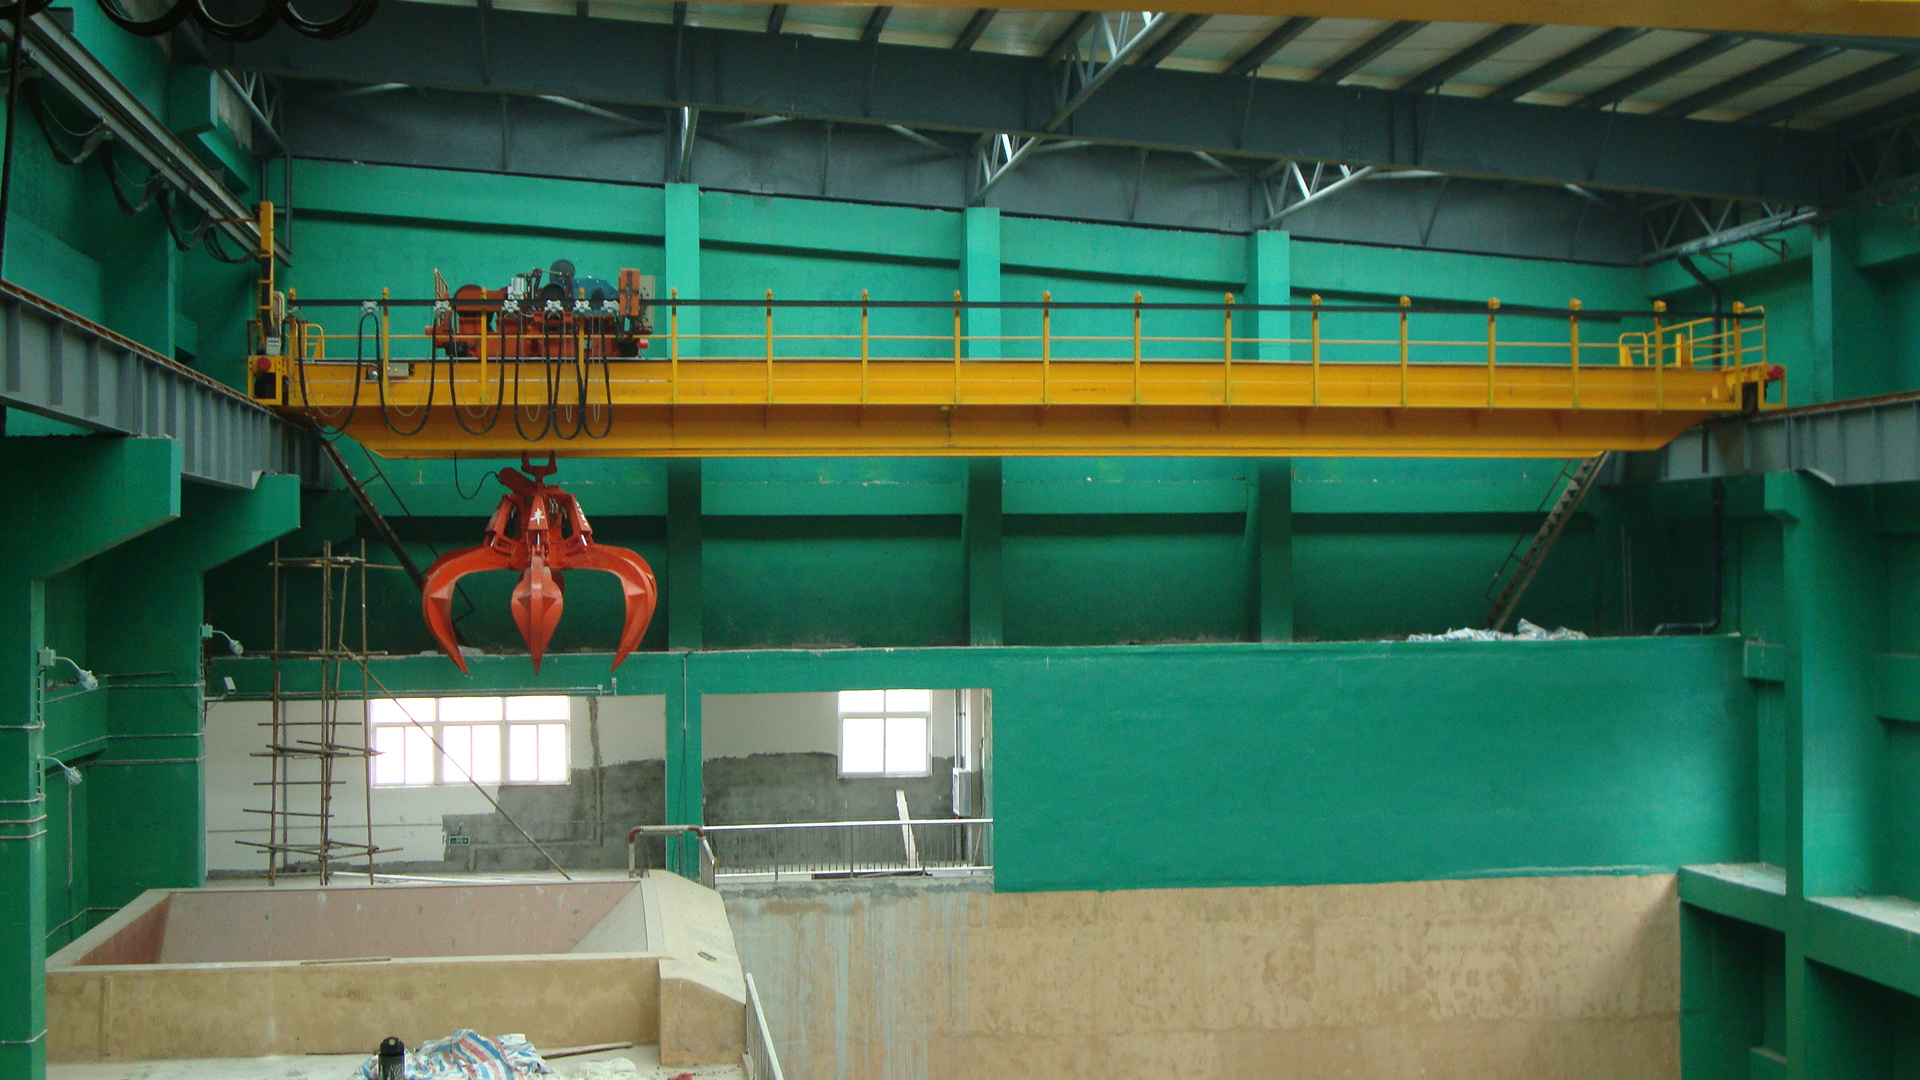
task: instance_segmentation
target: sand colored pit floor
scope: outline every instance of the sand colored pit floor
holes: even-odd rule
[[[365,1057],[357,1055],[310,1055],[231,1059],[188,1059],[167,1061],[70,1064],[50,1064],[47,1080],[354,1080]],[[735,1065],[678,1068],[659,1065],[656,1046],[641,1046],[564,1058],[551,1062],[553,1080],[591,1080],[636,1077],[640,1080],[666,1080],[689,1072],[698,1080],[744,1080],[744,1070]],[[632,1063],[633,1073],[613,1066],[620,1058]]]

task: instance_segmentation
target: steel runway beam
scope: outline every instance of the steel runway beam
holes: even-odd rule
[[[0,288],[0,404],[105,434],[173,438],[182,443],[183,476],[209,484],[251,490],[261,474],[295,474],[312,487],[326,483],[312,436],[238,392],[9,284]]]
[[[214,63],[288,78],[367,84],[402,82],[422,87],[755,115],[782,115],[852,124],[899,124],[916,130],[1038,135],[1056,112],[1053,69],[1038,59],[977,52],[696,28],[683,29],[682,88],[673,87],[675,27],[604,19],[585,34],[577,20],[494,9],[490,32],[519,44],[482,72],[476,24],[465,9],[425,4],[393,4],[346,45],[312,41],[286,30],[245,44],[214,43]],[[1835,142],[1820,133],[1337,86],[1128,66],[1113,77],[1056,135],[1102,144],[1211,154],[1316,160],[1437,170],[1465,176],[1667,193],[1729,196],[1828,205],[1842,196]],[[541,60],[554,54],[572,57],[566,66]]]

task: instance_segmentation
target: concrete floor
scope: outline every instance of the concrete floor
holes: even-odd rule
[[[359,1055],[311,1055],[229,1059],[188,1059],[168,1061],[77,1064],[50,1064],[47,1080],[350,1080],[367,1058]],[[656,1046],[642,1046],[565,1058],[549,1063],[555,1080],[600,1076],[603,1071],[586,1067],[594,1062],[631,1061],[640,1080],[666,1080],[689,1072],[699,1080],[744,1080],[744,1071],[737,1065],[672,1068],[659,1065]],[[625,1077],[623,1069],[611,1075]]]

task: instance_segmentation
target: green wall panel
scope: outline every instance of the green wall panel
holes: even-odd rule
[[[963,547],[958,514],[837,518],[713,517],[703,521],[702,590],[705,644],[711,648],[741,648],[771,644],[811,646],[918,646],[962,643],[966,640]]]
[[[1252,623],[1248,538],[1243,514],[1007,515],[1003,522],[1004,634],[1009,645],[1065,645],[1246,640]]]

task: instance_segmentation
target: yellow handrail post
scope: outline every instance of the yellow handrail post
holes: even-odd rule
[[[1747,312],[1747,307],[1737,299],[1734,303],[1734,367],[1738,367],[1747,360],[1747,351],[1740,332],[1740,317]],[[1726,353],[1722,345],[1722,354],[1720,354],[1720,367],[1726,367]]]
[[[1143,297],[1142,293],[1136,291],[1133,296],[1134,304],[1132,315],[1133,396],[1136,408],[1141,404],[1142,319],[1141,305]]]
[[[869,352],[869,309],[867,305],[869,298],[869,291],[862,288],[861,297],[862,301],[860,337],[860,374],[861,402],[863,406],[869,403],[868,378]]]
[[[677,405],[679,394],[678,367],[680,350],[679,344],[677,288],[670,288],[670,403]]]
[[[1042,349],[1043,405],[1050,404],[1050,315],[1051,292],[1048,290],[1043,292],[1042,327],[1041,343]]]
[[[1579,313],[1583,307],[1582,301],[1577,298],[1570,300],[1569,313],[1571,366],[1571,399],[1572,407],[1577,409],[1581,406],[1580,379],[1581,348],[1579,333]]]
[[[1497,312],[1501,304],[1497,298],[1490,298],[1488,302],[1487,347],[1487,407],[1495,407],[1496,324]]]
[[[1654,303],[1654,334],[1652,348],[1656,372],[1655,376],[1656,392],[1656,409],[1664,409],[1664,391],[1663,378],[1665,365],[1664,358],[1664,347],[1661,341],[1662,328],[1660,314],[1666,311],[1666,302],[1657,300]]]
[[[955,406],[961,404],[962,324],[962,315],[963,291],[956,289],[953,297],[955,302],[954,315],[953,351],[954,361],[953,397]]]
[[[1399,355],[1400,377],[1400,405],[1406,407],[1409,401],[1409,310],[1411,302],[1410,297],[1402,295],[1399,299]]]
[[[1223,402],[1228,405],[1232,405],[1232,369],[1233,349],[1232,306],[1234,302],[1234,295],[1228,291],[1224,296],[1224,325],[1223,336],[1224,354],[1223,377]]]
[[[773,390],[774,382],[773,373],[774,361],[773,324],[773,309],[770,302],[773,298],[773,290],[768,288],[765,297],[769,303],[765,310],[766,387],[766,399],[768,404],[772,404],[774,395]]]
[[[1656,300],[1653,305],[1654,312],[1653,323],[1653,331],[1651,341],[1651,361],[1664,367],[1664,346],[1661,314],[1667,310],[1667,306],[1664,300]]]
[[[1320,312],[1321,298],[1319,294],[1310,295],[1311,313],[1310,347],[1311,370],[1311,403],[1317,407],[1320,403],[1320,385],[1321,341]]]

